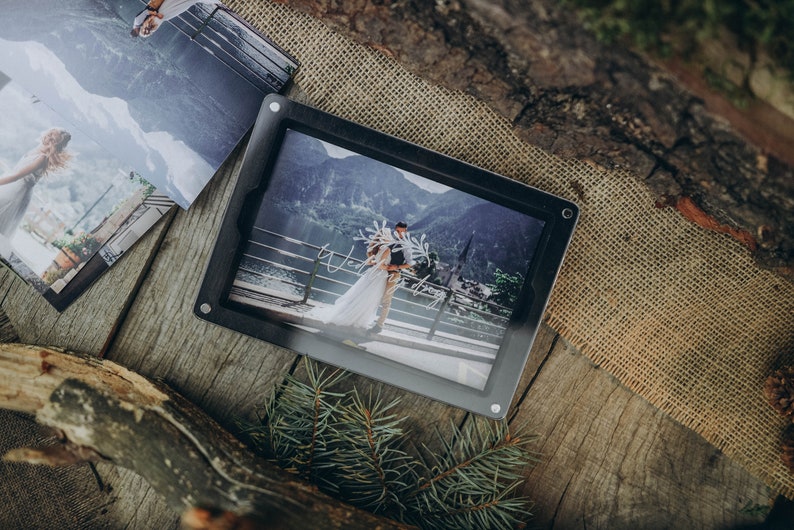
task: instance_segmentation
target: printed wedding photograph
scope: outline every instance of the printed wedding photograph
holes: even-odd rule
[[[151,0],[148,4],[137,0],[72,0],[64,3],[45,0],[7,0],[3,5],[4,18],[14,22],[0,25],[0,69],[113,155],[185,209],[190,205],[254,123],[264,95],[280,90],[298,66],[294,60],[216,1],[176,0]]]
[[[284,323],[343,344],[362,354],[381,357],[475,389],[484,389],[515,308],[528,302],[520,298],[524,281],[545,225],[543,221],[292,129],[287,129],[247,239],[228,294],[228,301],[268,320]]]
[[[64,119],[38,98],[0,72],[0,161],[0,256],[12,269],[41,293],[51,288],[59,292],[144,202],[154,192],[154,187],[143,179],[126,164],[101,147],[72,123]]]

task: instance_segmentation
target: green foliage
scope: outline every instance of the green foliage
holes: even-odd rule
[[[138,184],[144,187],[143,196],[144,198],[148,198],[156,190],[155,186],[145,179],[139,174],[133,171],[134,172],[130,172],[129,177],[130,181]]]
[[[347,373],[336,370],[328,375],[313,362],[305,359],[306,383],[290,375],[268,401],[262,422],[244,429],[255,448],[284,468],[314,482],[322,490],[356,506],[407,523],[430,529],[487,528],[508,528],[523,524],[530,516],[530,502],[516,493],[523,481],[522,471],[536,459],[526,446],[535,438],[512,435],[505,422],[494,422],[479,418],[470,419],[462,429],[452,424],[450,437],[438,433],[440,452],[423,446],[421,450],[409,444],[402,425],[406,418],[395,413],[399,400],[386,403],[371,388],[364,399],[355,387],[346,391],[329,390],[347,377]]]
[[[746,109],[749,105],[752,99],[749,91],[743,87],[738,86],[727,79],[724,76],[710,68],[706,67],[703,71],[704,78],[711,87],[720,92],[735,106],[740,109]]]
[[[83,232],[72,238],[61,238],[52,242],[52,245],[60,249],[67,249],[69,250],[78,256],[85,257],[93,255],[98,250],[101,245],[94,237],[87,233]]]
[[[510,308],[514,307],[518,298],[523,282],[522,276],[518,274],[512,274],[506,273],[497,268],[494,274],[494,281],[487,286],[493,291],[489,299],[492,302]]]
[[[326,389],[332,387],[347,376],[344,372],[336,371],[326,377],[324,369],[318,373],[313,364],[306,363],[309,384],[305,384],[290,376],[281,389],[281,394],[271,398],[266,407],[266,421],[261,428],[251,428],[250,433],[251,438],[266,455],[276,461],[280,466],[309,480],[315,480],[319,470],[324,469],[331,461],[335,448],[329,443],[330,437],[329,432],[337,421],[335,416],[341,399],[346,394],[330,392]]]
[[[609,42],[626,39],[638,47],[665,55],[689,53],[702,41],[716,36],[720,30],[727,30],[736,36],[739,46],[752,54],[759,50],[765,50],[777,65],[787,70],[791,76],[794,71],[794,0],[663,0],[563,0],[577,7],[587,27],[593,31],[599,39]]]
[[[42,276],[42,280],[48,285],[52,285],[56,281],[66,276],[70,269],[56,269],[52,270],[45,271]]]
[[[423,459],[419,482],[413,494],[410,517],[405,521],[427,529],[470,528],[513,528],[525,523],[530,516],[531,503],[525,498],[514,496],[524,480],[521,472],[536,459],[525,446],[535,438],[510,435],[506,422],[492,422],[477,418],[468,422],[462,430],[452,424],[453,434],[451,440],[438,433],[443,450]]]
[[[415,480],[414,460],[401,448],[404,434],[400,426],[404,419],[388,412],[398,404],[397,400],[385,405],[379,398],[370,397],[365,404],[357,392],[352,392],[340,407],[339,421],[335,429],[335,453],[330,471],[334,476],[338,496],[357,506],[376,512],[401,513],[406,509],[401,500]]]

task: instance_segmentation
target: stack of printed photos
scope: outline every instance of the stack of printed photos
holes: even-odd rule
[[[0,258],[61,312],[175,205],[187,209],[253,124],[265,95],[282,91],[298,67],[297,61],[216,1],[184,0],[72,0],[64,3],[47,0],[5,0],[0,28],[0,169]]]

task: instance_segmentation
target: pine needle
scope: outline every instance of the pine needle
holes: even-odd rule
[[[290,375],[268,401],[261,424],[247,426],[245,431],[256,448],[283,467],[317,484],[322,490],[356,506],[425,529],[451,529],[514,528],[523,526],[530,517],[531,502],[518,493],[524,481],[523,472],[538,459],[527,447],[537,438],[512,432],[506,422],[496,422],[472,416],[461,429],[452,423],[451,437],[437,432],[440,450],[434,451],[423,445],[423,455],[408,449],[407,434],[401,427],[406,418],[395,413],[399,400],[386,403],[370,388],[365,400],[355,387],[345,391],[330,391],[348,376],[346,372],[335,370],[329,374],[305,357],[306,383]]]

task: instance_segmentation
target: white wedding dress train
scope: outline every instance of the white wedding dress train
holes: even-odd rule
[[[23,218],[30,202],[35,184],[42,178],[43,172],[37,171],[8,184],[0,185],[0,253],[6,258],[12,251],[10,241]],[[38,151],[30,152],[18,162],[13,171],[30,164],[41,155]]]
[[[375,322],[376,313],[386,288],[388,272],[375,266],[371,266],[348,291],[338,298],[334,304],[330,306],[314,308],[306,315],[327,324],[367,329]]]

